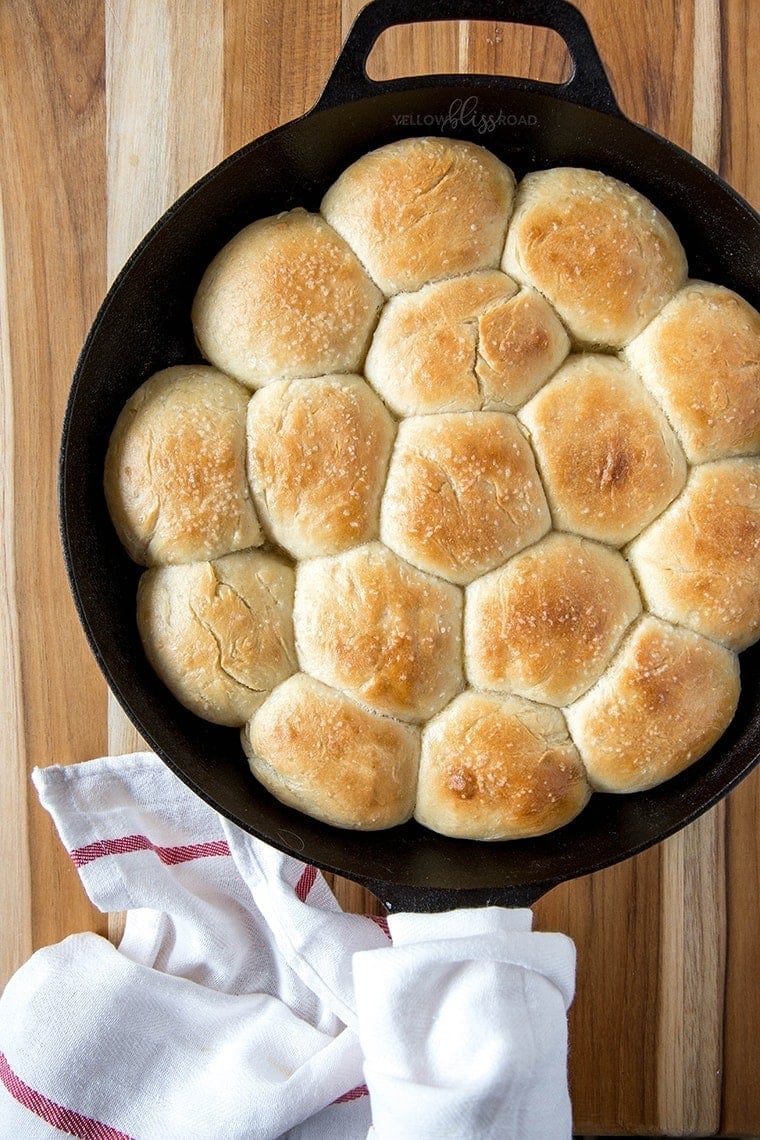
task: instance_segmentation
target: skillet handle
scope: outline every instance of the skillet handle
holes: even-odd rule
[[[379,35],[395,25],[446,20],[476,19],[518,23],[549,28],[559,34],[567,46],[573,63],[573,74],[563,85],[515,77],[499,77],[499,82],[518,90],[542,92],[607,113],[622,115],[586,20],[578,9],[566,0],[429,0],[412,6],[405,0],[374,0],[362,10],[351,28],[315,110],[387,92],[418,87],[433,77],[417,77],[378,82],[369,78],[366,68],[367,59]]]
[[[529,908],[561,880],[532,885],[466,889],[453,889],[430,887],[407,886],[369,879],[360,879],[360,884],[377,897],[389,913],[438,913],[449,910],[495,906],[510,908]]]

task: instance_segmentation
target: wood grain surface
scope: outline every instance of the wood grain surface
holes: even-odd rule
[[[77,353],[108,284],[144,232],[179,194],[216,162],[249,140],[303,113],[315,102],[361,2],[357,0],[64,0],[4,0],[0,5],[0,378],[2,413],[0,692],[3,734],[0,828],[0,985],[34,949],[82,929],[117,937],[121,920],[94,912],[31,789],[28,774],[35,765],[70,762],[139,746],[137,735],[109,696],[80,631],[65,579],[56,522],[56,463],[63,410]],[[568,932],[578,949],[577,995],[570,1018],[570,1067],[576,1131],[595,1134],[734,1135],[760,1133],[760,994],[756,964],[760,947],[760,771],[716,809],[664,844],[624,864],[555,890],[535,907],[537,927]],[[652,0],[614,5],[607,0],[580,0],[624,113],[698,155],[754,204],[760,206],[760,4],[755,0]],[[368,69],[373,77],[457,71],[527,75],[555,82],[569,75],[568,53],[555,33],[506,24],[451,22],[392,29],[375,46]],[[375,900],[352,884],[336,881],[335,891],[350,910],[378,910]]]

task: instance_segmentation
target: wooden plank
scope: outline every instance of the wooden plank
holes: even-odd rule
[[[622,1132],[656,1133],[660,1131],[657,1098],[657,1022],[660,993],[658,970],[658,944],[660,932],[660,858],[657,850],[650,850],[634,859],[555,889],[535,906],[535,929],[563,931],[574,940],[577,951],[576,997],[570,1012],[570,1079],[575,1131],[589,1134]]]
[[[760,986],[758,982],[758,900],[760,896],[760,843],[758,839],[758,820],[760,816],[760,770],[756,772],[729,796],[727,804],[727,872],[729,885],[727,927],[727,949],[721,1131],[721,1135],[734,1136],[760,1133]]]
[[[17,585],[15,555],[15,464],[13,379],[11,367],[10,318],[8,303],[8,282],[5,246],[5,214],[0,185],[0,390],[2,395],[0,427],[0,446],[2,450],[2,466],[0,470],[0,516],[4,520],[3,537],[0,549],[0,585],[6,604],[0,608],[0,703],[3,746],[0,762],[4,792],[4,810],[0,826],[0,863],[4,869],[0,882],[0,912],[5,919],[0,937],[0,988],[32,951],[32,894],[27,821],[27,794],[28,790],[23,711],[21,704],[21,650],[17,608]]]
[[[460,24],[453,22],[420,23],[393,29],[379,37],[370,54],[367,67],[368,74],[377,81],[402,76],[459,70],[460,50]],[[382,906],[370,892],[339,876],[331,876],[331,885],[336,897],[344,909],[355,913],[384,914]],[[363,0],[341,0],[341,40],[345,39],[355,18],[364,6]],[[334,55],[328,66],[328,73],[334,59]]]
[[[721,1116],[724,1001],[726,954],[725,809],[722,804],[662,845],[661,943],[660,952],[661,995],[658,1030],[658,1104],[660,1127],[666,1132],[710,1135],[718,1130]],[[719,0],[697,0],[694,6],[692,112],[690,148],[694,155],[717,171],[719,165],[722,112],[721,87],[721,36]]]
[[[325,0],[305,7],[292,0],[277,6],[242,5],[235,0],[228,0],[225,7],[224,84],[224,149],[227,154],[281,124],[300,116],[313,105],[322,89],[339,50],[343,29],[336,3]],[[369,894],[338,876],[328,876],[328,881],[342,906],[354,912],[376,913],[380,907]]]
[[[627,863],[560,889],[537,907],[537,924],[567,931],[578,947],[578,995],[571,1016],[571,1075],[576,1129],[589,1132],[614,1130],[681,1133],[693,1129],[706,1134],[716,1129],[720,1100],[719,1067],[723,969],[721,907],[705,908],[702,904],[722,902],[722,881],[713,864],[701,874],[703,850],[720,850],[721,826],[711,817],[670,842]],[[687,4],[667,15],[661,4],[645,3],[628,9],[624,37],[615,10],[595,0],[579,4],[587,19],[623,111],[681,145],[689,146],[695,109],[691,89],[695,44],[693,14]],[[708,57],[705,37],[698,41],[701,62]],[[704,1049],[695,1045],[699,1028],[705,1033]],[[705,913],[713,917],[706,927],[698,922]],[[628,915],[621,914],[621,899],[627,899]],[[710,74],[703,76],[702,92],[707,92]],[[678,99],[669,97],[677,80]],[[709,121],[709,107],[699,107]]]
[[[107,217],[107,272],[111,282],[144,234],[178,196],[222,158],[223,16],[221,7],[194,0],[171,3],[165,0],[147,6],[130,0],[117,0],[106,7],[106,91],[108,118],[107,149],[108,206]],[[122,754],[146,747],[145,743],[113,697],[109,695],[109,753]],[[203,44],[202,59],[198,57],[197,44]]]
[[[106,229],[107,278],[110,284],[144,234],[170,204],[168,181],[168,101],[169,67],[167,34],[168,12],[166,5],[158,2],[149,6],[116,0],[105,7],[107,136],[106,143],[107,198]],[[110,755],[121,755],[145,748],[144,742],[110,691],[108,697],[108,750]],[[109,924],[109,936],[117,942],[123,922],[117,915]]]
[[[115,0],[106,7],[107,177],[108,181],[107,262],[109,282],[113,279],[144,234],[178,196],[223,157],[223,103],[224,30],[222,6],[205,4],[205,0],[158,1],[147,6],[137,0]],[[109,694],[108,729],[109,754],[118,755],[147,747],[114,698]],[[123,930],[124,915],[109,915],[108,936],[117,943]]]
[[[575,0],[576,5],[585,15],[601,57],[610,76],[620,107],[627,116],[688,149],[691,140],[692,100],[694,0],[642,0],[625,6],[624,16],[619,6],[603,0]]]
[[[568,79],[572,71],[570,56],[564,43],[557,33],[544,29],[531,26],[484,21],[480,22],[463,22],[460,40],[460,69],[464,72],[524,77],[551,83],[559,83]]]
[[[718,1131],[721,1116],[724,1000],[726,952],[725,809],[722,804],[661,845],[660,981],[657,1035],[657,1085],[659,1126],[665,1134],[710,1135]]]
[[[224,0],[225,43],[224,48],[224,148],[228,154],[277,126],[301,115],[314,104],[328,76],[341,42],[341,30],[337,0],[315,0],[307,5],[297,0],[284,0],[280,3],[248,4],[233,0]]]
[[[760,893],[760,770],[756,770],[727,800],[727,851],[728,905],[726,991],[725,1000],[722,1131],[726,1136],[760,1132],[760,986],[758,982],[758,900]],[[752,0],[725,0],[721,6],[723,60],[723,128],[721,134],[720,174],[758,209],[760,205],[760,135],[757,109],[760,102],[760,6]]]
[[[432,23],[421,22],[392,28],[380,36],[370,54],[367,71],[371,78],[378,80],[386,80],[398,77],[431,74],[457,73],[463,70],[462,59],[463,35],[466,35],[466,21],[437,21]],[[359,3],[348,3],[344,0],[343,8],[344,14],[353,17],[363,5]]]
[[[105,192],[102,153],[105,124],[102,90],[103,35],[101,5],[93,0],[74,0],[65,6],[29,2],[0,4],[0,41],[3,45],[3,67],[0,71],[0,162],[4,178],[3,201],[5,320],[9,334],[4,350],[4,381],[13,380],[11,419],[15,447],[3,455],[4,465],[13,464],[10,483],[13,499],[5,524],[4,558],[11,561],[16,638],[11,665],[15,699],[9,706],[13,724],[5,756],[18,816],[10,816],[6,802],[4,850],[14,843],[31,853],[17,859],[19,908],[30,906],[2,959],[7,971],[30,946],[39,947],[80,929],[104,929],[104,920],[89,904],[49,819],[28,791],[28,772],[33,765],[77,761],[104,752],[105,688],[85,641],[70,598],[58,539],[56,479],[60,429],[73,366],[105,285],[102,216]]]

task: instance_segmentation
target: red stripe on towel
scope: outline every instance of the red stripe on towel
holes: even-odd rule
[[[300,901],[305,902],[317,878],[317,869],[311,865],[306,865],[296,885],[295,890],[296,895]]]
[[[146,835],[132,835],[106,840],[99,840],[71,851],[70,856],[76,867],[81,867],[103,856],[127,854],[136,851],[149,850],[154,852],[163,864],[172,865],[210,856],[230,856],[230,850],[227,841],[219,840],[187,845],[165,847],[154,844]]]
[[[387,917],[380,915],[368,915],[367,917],[380,928],[388,939],[391,940],[391,936],[388,923]]]
[[[363,1084],[352,1089],[338,1097],[333,1103],[338,1104],[356,1100],[369,1095],[369,1091],[367,1085]]]
[[[106,1124],[62,1106],[32,1088],[19,1078],[11,1068],[4,1055],[0,1052],[0,1080],[12,1097],[20,1104],[52,1126],[82,1140],[133,1140],[127,1134]]]

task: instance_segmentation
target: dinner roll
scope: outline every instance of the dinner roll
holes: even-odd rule
[[[365,364],[365,376],[398,415],[488,409],[516,411],[558,367],[569,351],[569,339],[560,321],[540,295],[532,289],[519,290],[510,278],[496,271],[485,271],[430,284],[417,292],[393,297],[383,309]]]
[[[627,554],[650,610],[673,622],[682,624],[740,651],[760,637],[760,458],[754,457],[722,460],[692,469],[686,488],[678,500],[629,547]]]
[[[371,543],[339,555],[302,562],[297,567],[294,618],[297,653],[301,669],[328,684],[344,690],[372,709],[410,721],[425,720],[445,705],[463,685],[461,654],[461,626],[462,596],[459,589],[411,567],[379,543]]]
[[[369,711],[345,695],[300,672],[283,683],[266,700],[243,730],[242,741],[253,774],[278,800],[317,819],[337,827],[376,830],[396,826],[411,818],[415,799],[420,742],[419,729]]]
[[[154,568],[143,573],[138,588],[137,623],[148,660],[175,697],[195,714],[220,725],[242,726],[256,710],[268,692],[296,670],[292,623],[294,571],[277,557],[250,549],[210,561]]]
[[[503,269],[521,283],[535,286],[548,299],[579,344],[621,347],[638,334],[684,282],[687,269],[685,253],[672,226],[650,201],[629,186],[599,171],[564,167],[528,173],[518,187],[513,218],[509,229],[503,259]]]
[[[687,471],[685,457],[662,412],[628,365],[612,356],[591,354],[570,357],[548,384],[523,408],[518,417],[528,429],[537,458],[555,527],[618,546],[633,538],[669,504],[684,486]]]
[[[465,657],[467,678],[476,687],[509,692],[560,707],[577,698],[598,679],[613,655],[626,629],[641,610],[640,596],[623,556],[608,548],[573,535],[553,533],[496,570],[473,583],[467,590],[465,610]]]
[[[664,409],[685,450],[688,459],[695,463],[760,451],[760,314],[742,298],[724,287],[692,280],[677,294],[643,332],[628,346],[626,356]]]
[[[385,544],[415,566],[462,585],[495,566],[548,531],[551,520],[531,450],[514,417],[500,412],[445,413],[406,419],[400,424],[381,508],[380,535]]]
[[[626,793],[647,790],[671,778],[704,755],[726,729],[735,712],[739,694],[739,669],[736,654],[689,630],[676,628],[653,616],[645,615],[626,639],[618,655],[596,685],[565,711],[571,735],[582,757],[592,787],[599,791]]]
[[[418,790],[415,817],[421,824],[444,835],[479,840],[509,840],[546,834],[571,821],[587,804],[591,791],[576,749],[570,739],[563,716],[557,709],[530,702],[514,695],[503,696],[466,691],[459,696],[423,728]]]
[[[323,197],[321,213],[352,247],[375,282],[387,295],[413,290],[430,281],[478,269],[498,266],[513,200],[514,177],[510,169],[486,149],[469,142],[437,137],[402,139],[365,154],[345,170]]]
[[[247,422],[248,475],[257,511],[268,536],[296,558],[335,553],[377,537],[379,505],[396,426],[384,405],[361,377],[335,375],[318,378],[278,381],[256,392],[249,402]]]
[[[211,367],[183,364],[158,372],[141,385],[125,404],[112,433],[105,462],[104,488],[110,514],[120,539],[133,560],[146,566],[208,559],[262,543],[262,537],[245,472],[245,422],[248,393],[241,385]]]
[[[255,390],[273,379],[311,376],[333,372],[355,372],[361,366],[382,299],[349,247],[321,218],[300,208],[256,221],[235,235],[211,262],[203,276],[192,306],[192,321],[197,342],[205,358]]]

